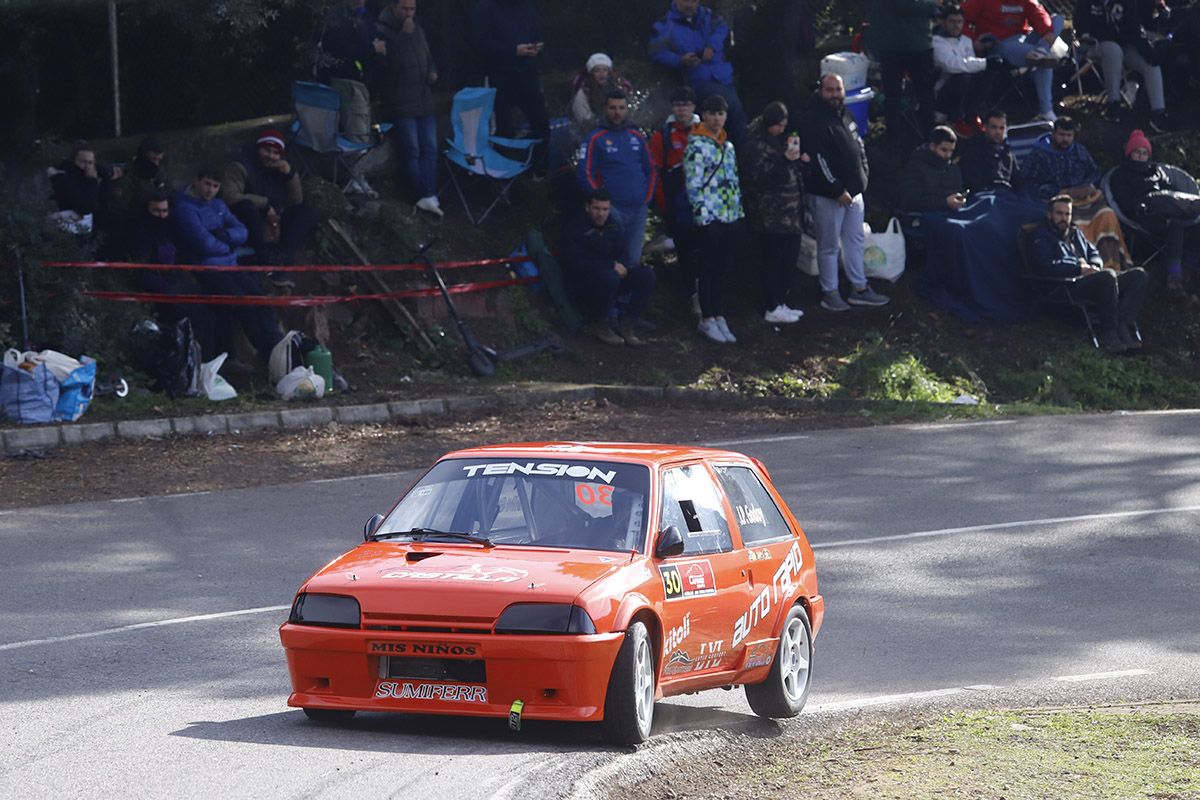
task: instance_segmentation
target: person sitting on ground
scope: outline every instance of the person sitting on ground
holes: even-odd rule
[[[602,52],[596,52],[589,57],[584,68],[573,77],[570,88],[572,100],[569,109],[571,118],[581,133],[591,129],[600,120],[604,117],[608,95],[614,91],[620,91],[628,96],[633,94],[633,85],[615,70],[611,57]]]
[[[643,344],[636,331],[636,324],[647,309],[656,280],[655,270],[643,265],[628,265],[623,261],[626,251],[625,237],[620,225],[613,217],[613,197],[606,189],[600,188],[591,193],[580,214],[575,214],[564,229],[561,245],[567,287],[573,300],[584,312],[587,332],[603,342],[613,345],[629,344],[635,346]],[[610,324],[610,311],[618,305],[618,299],[627,295],[629,299],[618,316],[616,331]]]
[[[1110,187],[1115,202],[1129,218],[1165,241],[1164,255],[1168,289],[1177,294],[1184,290],[1184,268],[1193,273],[1200,267],[1200,223],[1200,196],[1191,193],[1194,187],[1183,184],[1161,164],[1151,160],[1152,146],[1142,130],[1133,130],[1125,147],[1125,158],[1114,171],[1110,180]]]
[[[822,294],[821,308],[835,312],[848,311],[851,305],[866,306],[883,306],[890,302],[889,298],[874,291],[867,281],[864,261],[865,239],[863,229],[865,210],[863,195],[867,187],[869,168],[865,147],[856,123],[846,107],[844,83],[840,75],[830,74],[821,77],[818,89],[806,104],[801,133],[803,151],[811,157],[813,164],[806,187],[809,206],[812,211]],[[852,288],[849,298],[843,299],[839,287],[839,253]]]
[[[248,239],[247,229],[220,198],[222,170],[207,165],[198,171],[196,179],[176,195],[173,228],[181,262],[188,264],[228,267],[237,267],[237,251]],[[263,361],[284,335],[276,315],[266,306],[237,305],[232,307],[230,315],[240,323],[247,338]],[[207,294],[238,297],[265,295],[257,275],[232,269],[196,271],[196,280]],[[233,352],[229,338],[225,335],[226,352]]]
[[[900,183],[900,209],[908,214],[920,214],[928,212],[958,212],[966,203],[965,186],[959,166],[952,162],[957,140],[955,132],[947,126],[937,126],[932,131],[927,143],[917,148],[903,170]]]
[[[933,61],[938,73],[934,85],[936,114],[939,122],[950,122],[959,134],[968,138],[984,129],[980,114],[983,107],[982,103],[991,85],[987,59],[976,55],[974,42],[964,34],[964,17],[960,6],[947,4],[942,7],[940,24],[932,37]]]
[[[1014,190],[1020,188],[1021,178],[1016,157],[1007,138],[1007,115],[1003,110],[995,109],[987,112],[983,136],[972,137],[963,145],[958,164],[965,188],[973,193],[998,189]]]
[[[982,48],[981,56],[992,52],[1014,67],[1033,67],[1033,79],[1037,96],[1039,118],[1049,121],[1056,119],[1052,96],[1053,68],[1060,59],[1050,51],[1063,30],[1064,20],[1059,14],[1051,16],[1037,0],[965,0],[962,5],[967,34]]]
[[[645,231],[648,215],[648,206],[654,195],[657,174],[650,155],[647,139],[640,130],[630,126],[628,98],[623,92],[615,90],[608,94],[604,120],[598,128],[588,135],[580,149],[577,167],[577,182],[585,196],[602,187],[609,192],[625,237],[624,263],[629,267],[641,264]]]
[[[53,198],[64,218],[72,222],[78,222],[87,216],[96,214],[107,196],[112,181],[120,179],[123,173],[120,167],[103,168],[98,163],[95,151],[87,142],[77,142],[70,157],[49,171]]]
[[[249,246],[254,248],[261,263],[289,264],[296,263],[299,251],[315,228],[315,217],[310,207],[305,204],[300,175],[284,157],[286,144],[281,133],[267,129],[246,149],[241,158],[226,165],[221,176],[221,198],[247,229]]]
[[[1159,60],[1163,53],[1152,44],[1147,28],[1152,24],[1152,14],[1159,4],[1151,0],[1076,0],[1073,27],[1082,41],[1091,45],[1100,65],[1100,74],[1104,81],[1107,106],[1105,113],[1109,119],[1119,120],[1122,112],[1122,81],[1127,68],[1142,75],[1151,112],[1150,125],[1155,132],[1163,133],[1168,129],[1162,71]]]
[[[321,68],[321,79],[330,85],[340,96],[339,121],[341,134],[353,142],[368,142],[371,138],[371,100],[369,87],[375,68],[386,54],[386,44],[377,31],[375,20],[370,14],[365,0],[343,0],[328,13],[321,43],[322,50],[329,56],[329,62]]]
[[[1061,116],[1055,122],[1052,132],[1039,138],[1020,167],[1025,189],[1035,199],[1043,202],[1060,194],[1070,195],[1074,201],[1073,221],[1090,241],[1100,247],[1106,265],[1118,270],[1131,261],[1118,218],[1108,205],[1103,193],[1098,187],[1101,176],[1099,168],[1085,146],[1077,140],[1077,126],[1070,116]]]
[[[726,57],[724,44],[729,37],[729,29],[724,20],[710,9],[701,5],[699,0],[670,0],[670,5],[665,15],[654,24],[648,47],[650,59],[656,63],[678,71],[683,81],[692,87],[699,99],[718,94],[725,99],[728,109],[727,135],[735,147],[740,146],[744,136],[747,122],[741,101],[735,88],[733,67]]]
[[[650,154],[659,178],[656,185],[654,206],[665,223],[666,230],[676,253],[677,263],[685,285],[691,293],[694,315],[699,315],[699,298],[695,291],[697,255],[695,248],[696,232],[690,204],[687,195],[683,165],[683,159],[689,137],[694,127],[701,122],[695,114],[695,92],[687,85],[675,87],[671,95],[672,115],[661,130],[655,132],[650,143]]]
[[[698,267],[698,290],[701,314],[697,330],[712,341],[723,343],[736,343],[737,339],[731,331],[725,318],[726,295],[725,284],[727,276],[735,264],[740,222],[744,217],[735,149],[724,129],[729,108],[724,96],[717,94],[705,98],[701,104],[701,124],[693,128],[684,156],[685,185],[697,230],[697,246],[700,252]]]
[[[1095,304],[1100,317],[1099,340],[1102,347],[1109,352],[1119,353],[1141,347],[1133,331],[1144,299],[1148,281],[1145,271],[1139,268],[1129,268],[1119,273],[1106,268],[1098,250],[1072,222],[1072,198],[1064,193],[1049,200],[1046,221],[1035,229],[1029,241],[1030,268],[1035,274],[1047,277],[1066,278],[1082,277],[1072,285],[1070,291],[1075,299]]]
[[[803,194],[801,170],[804,163],[798,133],[788,132],[788,110],[784,103],[777,101],[769,104],[760,116],[751,122],[739,166],[746,215],[759,237],[761,256],[759,269],[764,299],[764,320],[771,324],[797,323],[804,313],[787,305],[788,292],[799,258],[803,228]]]
[[[416,208],[439,217],[444,216],[437,193],[438,137],[432,86],[438,82],[438,72],[423,29],[416,21],[417,0],[392,0],[379,14],[378,29],[387,45],[385,68],[385,95],[400,147],[404,175],[409,185],[417,194]]]

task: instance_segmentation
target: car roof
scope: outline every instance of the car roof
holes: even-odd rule
[[[592,460],[618,460],[653,465],[694,458],[734,458],[745,461],[748,457],[735,451],[680,445],[640,443],[588,442],[561,442],[542,442],[499,444],[461,450],[446,454],[442,459],[457,458],[503,457],[549,457]]]

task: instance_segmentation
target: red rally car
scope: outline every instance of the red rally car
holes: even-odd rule
[[[813,642],[824,612],[811,547],[760,462],[736,452],[652,444],[538,443],[490,446],[450,453],[435,463],[385,516],[368,520],[364,542],[324,567],[302,584],[281,634],[293,690],[287,702],[319,721],[348,720],[358,710],[507,717],[514,728],[524,719],[600,722],[609,741],[633,745],[648,738],[657,698],[743,684],[749,704],[758,715],[780,718],[799,714],[809,691]]]

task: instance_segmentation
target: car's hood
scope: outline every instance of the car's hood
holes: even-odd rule
[[[326,566],[303,587],[308,592],[352,595],[359,600],[365,625],[435,625],[453,620],[465,625],[490,626],[503,609],[515,602],[570,602],[588,586],[631,560],[629,554],[580,550],[499,547],[487,550],[471,546],[380,542],[364,544]]]

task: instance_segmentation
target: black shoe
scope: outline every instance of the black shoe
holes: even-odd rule
[[[1120,340],[1125,346],[1127,352],[1142,350],[1142,343],[1135,333],[1132,325],[1121,323],[1117,329],[1117,335]]]
[[[1110,330],[1101,334],[1098,338],[1101,349],[1111,354],[1121,354],[1126,352],[1129,348],[1124,342],[1118,331],[1114,330]]]
[[[1170,130],[1168,117],[1165,110],[1160,110],[1151,113],[1149,124],[1151,129],[1157,133],[1165,133]]]
[[[1123,107],[1121,101],[1116,100],[1108,102],[1102,113],[1103,118],[1110,121],[1120,121],[1123,114]]]

